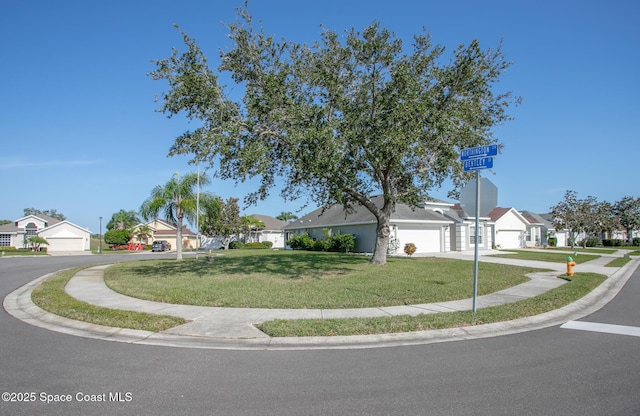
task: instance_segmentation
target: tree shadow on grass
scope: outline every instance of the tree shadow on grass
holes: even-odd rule
[[[205,258],[199,259],[187,259],[179,262],[174,260],[159,261],[151,263],[142,262],[127,266],[130,273],[142,277],[154,276],[158,278],[165,278],[183,274],[194,274],[198,276],[214,275],[241,276],[256,274],[268,274],[277,278],[286,279],[299,279],[307,277],[313,277],[320,278],[325,275],[329,276],[347,274],[369,262],[368,257],[337,253],[289,251],[285,252],[273,251],[247,250],[239,255],[228,255],[215,256],[212,261]]]

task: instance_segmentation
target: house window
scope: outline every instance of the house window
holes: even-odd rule
[[[531,230],[529,229],[527,229],[525,235],[525,241],[527,242],[531,242]]]
[[[11,246],[11,235],[9,234],[0,234],[0,246]]]
[[[476,231],[475,227],[470,227],[470,239],[469,244],[474,246],[475,242],[475,231]],[[483,243],[483,227],[481,226],[477,229],[479,229],[478,241],[478,245],[482,245]]]
[[[33,223],[28,223],[25,227],[26,235],[29,236],[35,236],[37,233],[37,226]]]

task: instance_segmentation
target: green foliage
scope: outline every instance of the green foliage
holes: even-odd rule
[[[242,231],[243,225],[239,215],[240,211],[238,204],[238,198],[231,197],[224,201],[218,197],[206,195],[205,197],[201,197],[201,207],[202,213],[200,217],[200,229],[203,234],[209,236],[217,236],[222,237],[224,248],[229,250],[232,236]]]
[[[130,229],[139,224],[140,220],[137,213],[131,210],[129,211],[123,209],[113,214],[110,220],[106,226],[107,230],[118,229]]]
[[[181,177],[177,172],[164,186],[157,185],[152,191],[149,198],[142,203],[140,210],[141,215],[145,220],[156,219],[161,212],[165,220],[172,224],[175,224],[177,229],[176,241],[181,242],[182,238],[183,220],[196,220],[197,194],[197,186],[207,185],[210,180],[208,176],[195,173],[189,173]],[[176,249],[176,260],[182,260],[182,244],[178,243]]]
[[[272,244],[271,242],[251,242],[243,245],[242,248],[247,249],[266,249],[271,248]],[[271,243],[269,244],[264,244],[266,243]]]
[[[606,247],[618,247],[623,245],[623,241],[619,239],[603,239],[602,241],[602,245]]]
[[[354,234],[336,234],[329,237],[329,251],[347,253],[352,251],[355,247],[355,243],[356,239]]]
[[[587,247],[596,247],[600,245],[601,243],[601,239],[597,237],[589,237],[587,238],[582,240],[578,243],[580,246]]]
[[[309,235],[305,233],[305,234],[296,235],[291,237],[287,242],[290,247],[295,250],[311,250],[314,245],[314,241]]]
[[[104,240],[106,244],[113,245],[120,245],[127,244],[130,240],[132,235],[130,230],[124,229],[113,229],[105,232],[104,236]]]
[[[240,249],[244,247],[245,243],[244,243],[240,241],[231,241],[228,246],[229,249]]]
[[[640,246],[640,237],[637,237],[633,238],[632,242],[633,246]]]
[[[62,221],[66,220],[66,216],[62,213],[58,213],[56,209],[42,210],[37,209],[33,208],[26,208],[22,211],[24,211],[24,216],[32,215],[36,215],[43,214],[53,218],[55,218],[61,221]]]
[[[557,245],[557,241],[558,241],[557,237],[549,237],[547,241],[548,246],[552,247],[556,247]]]
[[[293,250],[306,250],[321,251],[340,252],[344,253],[351,252],[355,246],[355,235],[351,234],[337,234],[329,236],[327,231],[324,239],[314,240],[307,234],[297,235],[290,238],[287,243]]]
[[[211,69],[201,49],[187,34],[182,34],[187,51],[174,50],[170,57],[156,62],[156,69],[149,75],[155,80],[167,80],[170,90],[164,94],[162,111],[170,117],[183,112],[188,118],[199,120],[201,126],[178,137],[170,151],[171,155],[191,154],[194,161],[210,163],[220,178],[241,181],[254,177],[259,178],[259,188],[247,196],[246,202],[252,203],[265,198],[276,184],[283,183],[282,194],[295,197],[307,192],[319,205],[342,204],[347,208],[360,203],[375,216],[380,228],[388,228],[391,213],[397,201],[417,205],[427,191],[450,179],[456,188],[470,178],[459,162],[459,149],[498,142],[492,136],[491,129],[509,119],[505,109],[517,100],[508,93],[496,93],[493,88],[510,65],[499,48],[483,50],[476,39],[455,49],[449,59],[443,58],[445,48],[432,44],[429,34],[414,35],[405,51],[401,40],[375,22],[360,32],[352,28],[343,34],[324,29],[319,41],[311,46],[266,35],[261,27],[253,27],[251,14],[245,8],[238,11],[238,19],[228,26],[232,46],[223,50],[218,69]],[[385,264],[388,244],[388,234],[379,233],[371,262]],[[384,205],[378,208],[370,198],[372,189],[384,190]],[[224,72],[237,84],[225,91],[216,74]],[[245,92],[241,98],[234,99],[238,90]]]

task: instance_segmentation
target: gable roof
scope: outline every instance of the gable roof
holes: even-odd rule
[[[280,220],[270,216],[257,214],[252,214],[251,216],[260,221],[266,225],[261,229],[266,230],[282,230],[285,226],[289,224],[288,222]]]
[[[355,204],[350,212],[345,211],[344,206],[340,204],[335,204],[325,209],[319,208],[297,220],[285,226],[284,229],[294,229],[336,226],[349,224],[353,225],[358,224],[373,224],[377,223],[375,216],[366,208],[359,204]],[[395,205],[395,210],[391,215],[391,222],[430,222],[451,223],[451,221],[442,214],[433,210],[421,208],[413,208],[406,204],[399,203]],[[380,195],[371,198],[371,201],[379,207],[383,206],[383,197]]]
[[[496,222],[497,221],[508,213],[511,212],[521,221],[526,224],[530,224],[530,221],[514,208],[513,207],[507,208],[497,207],[487,214],[492,222]]]
[[[528,211],[524,210],[526,211],[521,211],[521,213],[529,222],[533,224],[537,224],[545,226],[547,228],[552,228],[551,223],[547,220],[541,215]]]

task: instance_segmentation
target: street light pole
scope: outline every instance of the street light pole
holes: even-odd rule
[[[99,233],[99,248],[98,253],[101,254],[102,232],[102,216],[99,217],[100,222]]]

